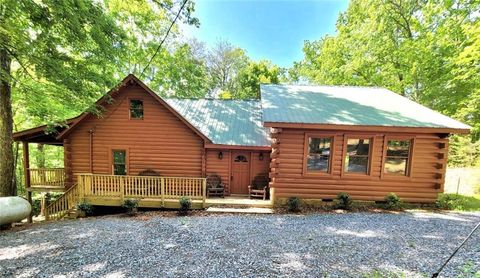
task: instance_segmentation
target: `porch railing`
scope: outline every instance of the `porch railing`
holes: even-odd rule
[[[28,173],[30,176],[30,187],[52,187],[65,188],[65,170],[62,168],[36,168],[38,169],[28,168]]]
[[[82,190],[83,197],[87,198],[91,197],[120,198],[121,200],[129,198],[146,199],[161,199],[163,201],[167,199],[178,199],[184,196],[193,200],[201,200],[205,201],[206,195],[206,178],[180,177],[161,177],[139,176],[124,176],[110,175],[88,174],[80,174],[78,177],[78,183]]]
[[[81,196],[81,188],[76,184],[71,187],[61,196],[51,204],[45,208],[45,218],[48,222],[48,220],[58,220],[62,218],[72,209],[77,205]]]

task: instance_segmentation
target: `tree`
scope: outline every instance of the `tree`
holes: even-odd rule
[[[210,90],[221,90],[231,92],[229,93],[239,90],[238,84],[236,81],[237,76],[241,70],[247,66],[249,60],[244,50],[240,48],[235,47],[227,41],[219,41],[214,48],[209,51],[207,57],[207,66],[210,80]]]
[[[304,59],[296,63],[291,74],[300,78],[304,78],[314,83],[338,85],[364,85],[385,87],[431,108],[474,126],[471,139],[478,140],[480,136],[480,100],[480,81],[479,50],[480,30],[478,11],[480,7],[480,2],[467,0],[451,1],[381,0],[353,0],[345,13],[341,14],[337,21],[337,34],[333,36],[326,36],[317,41],[307,41],[304,46]]]
[[[244,68],[240,71],[237,78],[239,86],[241,89],[234,93],[232,97],[235,98],[260,98],[260,84],[271,84],[269,83],[277,84],[279,83],[280,69],[277,65],[273,65],[270,61],[262,60],[260,62],[256,62],[252,61]]]
[[[0,165],[0,196],[15,195],[12,184],[14,171],[13,166],[12,134],[13,126],[12,99],[12,82],[26,76],[37,84],[48,85],[55,96],[71,101],[77,99],[84,94],[91,94],[94,89],[111,82],[111,78],[105,78],[107,69],[102,67],[109,60],[114,60],[116,53],[122,46],[123,34],[112,19],[104,14],[100,5],[81,1],[60,6],[54,1],[24,1],[4,0],[0,6],[0,52],[1,70],[0,81],[1,85],[0,94]]]
[[[12,184],[14,162],[12,148],[13,115],[12,100],[15,114],[28,113],[29,117],[22,122],[22,128],[36,124],[57,122],[77,114],[87,108],[91,111],[97,110],[91,104],[129,72],[133,72],[139,74],[157,47],[159,42],[183,1],[160,0],[150,1],[145,0],[133,1],[111,0],[98,1],[86,0],[61,2],[50,0],[32,1],[3,0],[0,4],[0,196],[7,196],[15,194]],[[198,25],[198,19],[190,16],[194,9],[193,1],[189,1],[180,18],[188,24]],[[152,80],[153,76],[149,75],[163,64],[157,58],[146,73],[147,80]],[[169,57],[174,50],[176,43],[169,43],[165,48]],[[174,29],[173,34],[179,34]]]

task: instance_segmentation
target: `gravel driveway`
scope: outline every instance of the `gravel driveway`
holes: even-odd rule
[[[22,231],[0,232],[0,277],[19,276],[47,276],[60,275],[69,277],[88,276],[131,277],[161,276],[176,277],[255,277],[301,276],[330,277],[379,277],[384,276],[429,277],[480,220],[480,213],[425,213],[415,212],[398,214],[364,213],[304,215],[214,215],[210,216],[133,218],[113,217],[92,218],[37,225]],[[480,231],[477,231],[443,272],[443,277],[474,277],[480,269]]]

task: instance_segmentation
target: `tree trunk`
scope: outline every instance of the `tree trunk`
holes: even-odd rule
[[[11,100],[10,75],[10,68],[11,60],[6,50],[2,48],[0,51],[0,197],[5,196],[12,196],[16,195],[13,184],[14,167],[13,146],[13,120]]]
[[[45,168],[45,156],[44,145],[42,144],[38,144],[37,147],[37,152],[38,150],[36,157],[36,162],[37,168]]]

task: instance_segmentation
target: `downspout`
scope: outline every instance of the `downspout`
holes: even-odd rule
[[[89,172],[92,173],[93,173],[93,133],[94,133],[93,129],[91,129],[87,132],[89,132]]]

